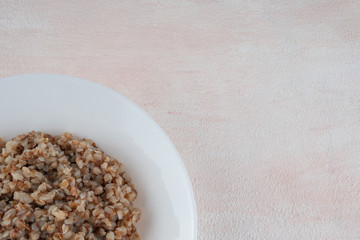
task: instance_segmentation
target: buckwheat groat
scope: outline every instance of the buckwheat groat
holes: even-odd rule
[[[54,137],[41,132],[31,132],[27,134],[20,135],[7,142],[0,141],[0,187],[0,239],[51,239],[55,240],[66,239],[81,240],[79,239],[134,240],[139,238],[134,224],[139,220],[141,212],[132,205],[137,195],[130,178],[125,172],[122,164],[99,149],[94,142],[88,139],[75,138],[69,133]]]

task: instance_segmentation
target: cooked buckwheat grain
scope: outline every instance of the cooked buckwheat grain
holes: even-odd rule
[[[134,240],[139,238],[134,224],[140,219],[141,211],[132,205],[137,195],[130,178],[125,172],[122,164],[99,149],[94,142],[88,139],[75,138],[69,133],[54,137],[48,134],[33,131],[27,134],[22,134],[7,142],[0,140],[0,180],[0,239],[18,239],[22,240],[49,239],[57,240],[64,239],[83,240],[101,239],[112,240]]]

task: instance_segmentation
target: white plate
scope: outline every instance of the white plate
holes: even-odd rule
[[[77,78],[59,75],[45,74],[32,74],[11,77],[0,80],[0,136],[7,140],[19,134],[34,130],[44,131],[54,135],[69,131],[78,136],[93,139],[104,152],[122,161],[133,180],[138,193],[138,198],[136,203],[142,210],[142,217],[138,226],[139,232],[143,240],[196,240],[196,215],[195,204],[191,187],[186,171],[178,154],[170,140],[155,122],[143,111],[133,103],[114,91],[94,83]]]

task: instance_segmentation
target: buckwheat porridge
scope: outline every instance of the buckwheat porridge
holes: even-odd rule
[[[7,142],[0,141],[0,190],[0,239],[32,239],[51,239],[55,240],[66,239],[78,240],[82,239],[131,240],[140,239],[134,224],[140,219],[141,211],[132,204],[138,194],[125,171],[122,164],[99,149],[94,142],[88,139],[79,139],[67,133],[54,137],[48,134],[33,131],[27,134],[20,135]]]

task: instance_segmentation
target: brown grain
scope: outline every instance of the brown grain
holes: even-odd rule
[[[92,239],[134,240],[139,238],[137,231],[134,224],[139,220],[141,211],[133,206],[137,193],[131,181],[120,162],[101,151],[94,142],[88,139],[75,138],[69,132],[55,137],[48,134],[33,131],[27,134],[22,134],[7,142],[0,140],[0,218],[0,239],[34,239],[73,239],[77,240]]]

